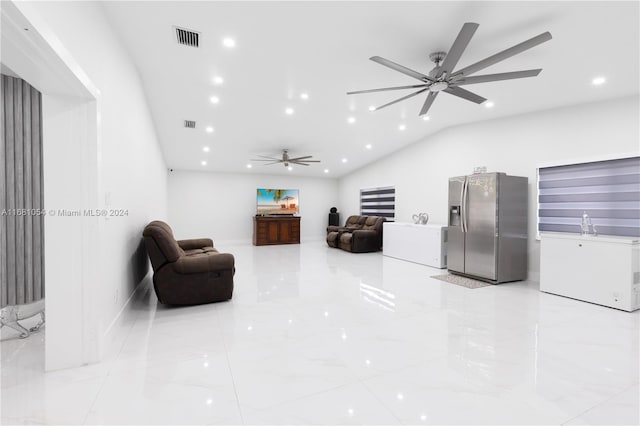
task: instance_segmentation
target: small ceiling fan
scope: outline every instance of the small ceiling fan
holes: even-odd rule
[[[269,165],[283,163],[286,168],[291,164],[293,164],[306,166],[310,165],[307,163],[319,163],[321,160],[308,160],[313,157],[311,155],[293,158],[290,157],[287,149],[283,149],[282,156],[280,159],[273,157],[258,155],[262,159],[253,159],[250,161],[266,161],[265,165]]]
[[[421,84],[346,92],[348,95],[406,89],[420,89],[372,110],[378,110],[420,94],[427,91],[429,92],[420,112],[420,116],[425,115],[433,103],[439,92],[443,91],[466,100],[480,104],[488,100],[459,86],[465,85],[537,76],[543,69],[537,69],[476,76],[471,75],[481,70],[534,47],[551,39],[551,35],[548,31],[457,71],[454,69],[478,27],[478,23],[465,23],[462,28],[448,53],[439,51],[433,53],[428,56],[436,65],[427,75],[413,70],[378,56],[372,56],[370,60],[417,79],[421,81]]]

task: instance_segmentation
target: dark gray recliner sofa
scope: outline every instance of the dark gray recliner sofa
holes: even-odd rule
[[[344,227],[332,226],[327,226],[327,244],[331,247],[340,248],[347,251],[357,253],[372,252],[379,251],[382,246],[382,236],[383,224],[386,218],[375,216],[366,216],[352,215],[347,218]]]
[[[192,305],[223,301],[231,299],[234,285],[233,278],[235,271],[234,255],[227,253],[220,253],[214,248],[212,239],[206,238],[176,241],[169,225],[161,221],[153,221],[146,226],[143,233],[146,248],[154,271],[153,280],[155,293],[161,303],[173,305]]]

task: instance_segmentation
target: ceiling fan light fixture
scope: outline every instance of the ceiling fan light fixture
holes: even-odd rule
[[[605,83],[607,78],[600,76],[598,77],[597,77],[592,80],[592,84],[595,85],[601,85]]]
[[[445,81],[439,81],[434,83],[429,86],[429,91],[432,92],[439,92],[448,88],[449,84]]]
[[[487,108],[491,108],[495,105],[494,102],[489,101],[485,103],[485,107]]]

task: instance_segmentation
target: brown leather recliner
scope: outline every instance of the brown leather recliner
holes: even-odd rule
[[[345,226],[333,226],[331,225],[327,227],[327,235],[326,240],[329,246],[335,248],[339,247],[339,237],[341,233],[356,230],[361,229],[364,224],[366,217],[357,215],[353,215],[348,217],[345,223]]]
[[[233,291],[233,278],[235,271],[234,256],[228,253],[220,253],[214,248],[212,239],[207,238],[176,241],[169,225],[161,221],[153,221],[146,226],[143,233],[146,248],[154,271],[153,280],[155,293],[161,303],[175,305],[192,305],[223,301],[231,299]]]
[[[371,252],[380,250],[382,246],[382,236],[383,224],[386,218],[375,216],[359,216],[355,215],[348,218],[344,227],[329,226],[327,229],[327,242],[330,247],[338,247],[344,250],[356,253]]]

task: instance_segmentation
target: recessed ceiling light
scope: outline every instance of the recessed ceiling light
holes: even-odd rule
[[[219,76],[215,76],[213,79],[213,83],[216,85],[220,85],[224,83],[224,79],[223,78]]]
[[[368,144],[364,146],[366,147],[364,148],[368,149],[372,149],[372,145],[370,144]]]
[[[204,146],[203,148],[203,152],[209,152],[210,150],[211,149],[207,146]]]
[[[206,161],[202,161],[201,164],[202,166],[206,166],[207,164],[207,162]]]
[[[208,133],[212,133],[214,130],[215,129],[211,126],[207,126],[209,127],[206,127],[205,131]]]
[[[600,85],[605,83],[606,82],[606,78],[604,77],[597,77],[593,79],[592,82],[593,85]]]
[[[291,171],[293,170],[293,167],[292,166],[288,166],[288,170]]]
[[[398,128],[401,132],[402,131],[406,130],[406,125],[402,124],[398,126]]]
[[[376,107],[374,106],[369,106],[368,109],[370,111],[375,111],[376,109]]]
[[[349,117],[347,121],[349,121],[347,122],[351,124],[355,123],[356,120],[355,117]]]
[[[301,93],[300,96],[301,99],[305,100],[309,99],[309,97],[308,93]]]
[[[485,103],[485,107],[488,108],[492,108],[494,105],[494,103],[490,101],[489,101]]]
[[[324,169],[324,173],[329,173],[329,169]]]
[[[210,97],[210,99],[211,103],[216,104],[218,104],[220,100],[217,96],[214,96]]]
[[[252,164],[247,164],[246,167],[250,169],[251,167],[252,169]]]
[[[293,108],[287,108],[286,107],[285,112],[287,115],[292,115],[294,112]]]
[[[348,159],[346,158],[342,158],[342,163],[347,163],[348,161]]]
[[[426,115],[423,115],[422,118],[423,121],[429,121],[430,119],[430,117]]]
[[[236,44],[234,39],[229,37],[225,37],[222,42],[224,46],[228,48],[232,48],[235,47]]]

